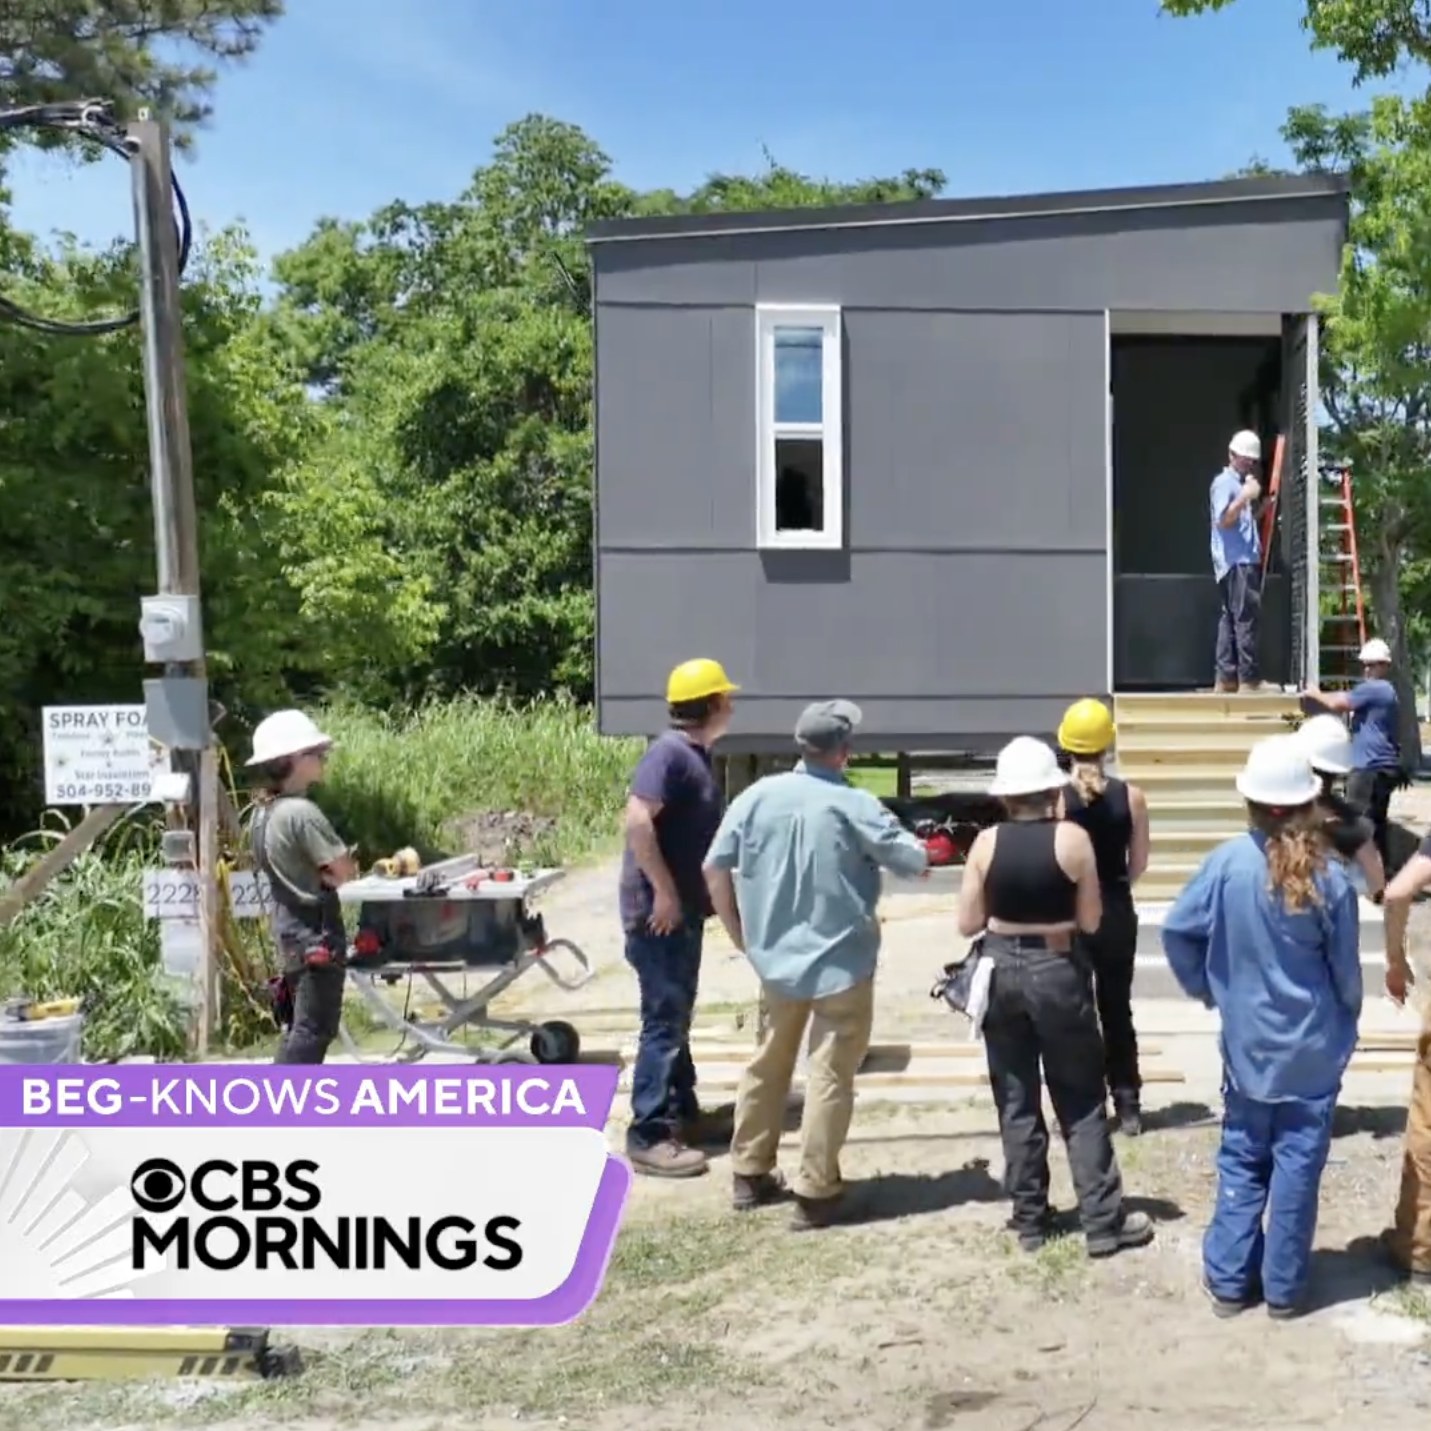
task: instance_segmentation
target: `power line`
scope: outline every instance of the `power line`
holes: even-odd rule
[[[0,112],[0,134],[26,129],[59,132],[94,143],[132,165],[134,154],[133,144],[122,125],[114,119],[112,106],[108,101],[88,100],[32,105]],[[0,293],[0,320],[54,336],[96,336],[116,332],[137,324],[140,320],[139,308],[117,317],[79,321],[54,319],[32,313]],[[178,262],[180,275],[186,267],[192,243],[192,224],[187,201],[178,180],[170,174],[177,216]]]

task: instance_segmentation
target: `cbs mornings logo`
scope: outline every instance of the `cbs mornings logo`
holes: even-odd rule
[[[520,1266],[525,1253],[514,1235],[522,1228],[519,1218],[498,1214],[480,1224],[457,1214],[433,1219],[340,1214],[324,1217],[319,1164],[307,1158],[289,1162],[206,1160],[186,1170],[170,1159],[152,1158],[140,1163],[131,1174],[130,1191],[136,1210],[132,1225],[132,1261],[135,1272],[163,1271],[170,1256],[175,1270],[313,1270],[373,1271],[432,1268],[463,1272],[479,1265],[508,1272]]]

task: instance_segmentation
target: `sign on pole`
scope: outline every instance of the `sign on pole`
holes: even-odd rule
[[[49,806],[69,806],[151,803],[155,776],[169,770],[167,753],[149,740],[145,705],[140,704],[44,707],[43,715],[45,798]]]
[[[198,871],[167,868],[144,871],[141,898],[146,917],[165,921],[198,919],[202,876]],[[267,877],[256,870],[233,870],[228,877],[231,910],[235,918],[257,919],[265,917],[271,909],[271,893]]]

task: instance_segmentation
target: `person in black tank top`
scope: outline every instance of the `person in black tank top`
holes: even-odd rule
[[[1056,815],[1064,777],[1050,746],[1021,736],[1000,753],[992,794],[1004,800],[1009,818],[978,836],[969,854],[960,893],[959,928],[966,937],[978,934],[993,965],[987,1008],[981,1025],[1005,1157],[1005,1184],[1013,1204],[1012,1224],[1025,1251],[1037,1251],[1050,1233],[1048,1134],[1042,1111],[1042,1087],[1047,1085],[1065,1142],[1089,1255],[1104,1256],[1151,1241],[1154,1227],[1144,1214],[1127,1212],[1104,1106],[1103,1049],[1090,981],[1074,947],[1078,935],[1098,929],[1102,914],[1094,846],[1087,833]]]
[[[1062,794],[1062,816],[1086,830],[1093,844],[1104,913],[1097,932],[1079,937],[1080,953],[1091,968],[1104,1044],[1106,1085],[1121,1131],[1132,1137],[1141,1133],[1141,1079],[1131,1001],[1139,930],[1131,886],[1146,868],[1149,847],[1147,805],[1140,789],[1104,773],[1104,759],[1117,737],[1112,715],[1102,702],[1090,699],[1075,702],[1064,715],[1056,738],[1070,760],[1070,779]]]

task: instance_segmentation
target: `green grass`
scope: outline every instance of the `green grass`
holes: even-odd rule
[[[147,862],[143,848],[122,846],[84,855],[0,933],[0,997],[27,996],[43,999],[81,997],[86,1007],[85,1054],[96,1059],[144,1052],[172,1058],[183,1053],[186,1019],[182,1008],[161,972],[158,922],[143,917],[140,878]],[[0,875],[16,875],[43,851],[47,840],[38,835],[0,854]]]
[[[898,793],[898,765],[896,756],[887,754],[861,755],[852,760],[847,769],[847,775],[851,783],[882,799],[895,797]]]
[[[412,844],[427,858],[467,851],[474,824],[480,834],[490,820],[509,841],[513,860],[570,864],[613,844],[630,772],[645,744],[597,736],[588,710],[553,700],[520,709],[501,702],[465,699],[395,715],[341,706],[315,712],[339,744],[319,800],[365,862]],[[157,818],[149,813],[122,823],[60,877],[0,935],[0,996],[83,997],[88,1011],[84,1055],[97,1061],[140,1053],[165,1058],[183,1057],[188,1017],[161,969],[159,922],[144,918],[140,901],[142,870],[158,865]],[[243,976],[224,992],[225,1022],[215,1042],[229,1053],[271,1045],[277,1034],[268,1015],[249,1001],[242,988],[260,985],[270,966],[263,927],[245,920],[236,933]],[[49,812],[45,829],[0,850],[0,888],[20,875],[65,831],[62,814]]]
[[[159,865],[157,820],[147,814],[124,820],[78,859],[0,932],[0,998],[82,999],[85,1015],[83,1054],[90,1061],[109,1061],[134,1054],[169,1060],[185,1057],[190,1016],[181,998],[182,985],[163,970],[159,921],[145,918],[142,905],[142,872]],[[224,966],[221,1018],[214,1034],[216,1045],[236,1052],[273,1038],[272,1018],[245,995],[245,987],[261,981],[268,971],[265,935],[256,923],[244,921],[232,929]],[[64,833],[64,819],[53,811],[46,827],[0,851],[0,887],[26,870]]]
[[[605,1284],[595,1304],[574,1324],[538,1330],[378,1329],[360,1335],[300,1333],[275,1339],[303,1345],[306,1368],[298,1377],[262,1383],[142,1383],[0,1389],[0,1431],[65,1431],[100,1426],[195,1427],[214,1424],[266,1426],[392,1422],[416,1426],[465,1425],[484,1415],[520,1422],[564,1416],[574,1428],[603,1412],[661,1406],[674,1395],[698,1401],[763,1387],[769,1379],[761,1365],[721,1346],[726,1324],[718,1309],[746,1292],[753,1271],[786,1285],[796,1278],[812,1279],[841,1268],[848,1249],[809,1249],[771,1220],[730,1217],[683,1217],[673,1224],[633,1217],[621,1231]]]
[[[526,814],[532,821],[510,820],[522,858],[568,864],[607,848],[619,835],[619,816],[630,772],[645,746],[641,740],[601,738],[588,710],[555,699],[520,708],[490,700],[466,699],[425,706],[409,714],[394,715],[340,706],[316,714],[338,743],[320,798],[345,838],[356,842],[365,861],[411,844],[427,857],[458,852],[465,822],[484,815]]]
[[[894,797],[897,793],[897,768],[892,765],[852,764],[848,768],[847,773],[851,783],[879,798]]]

